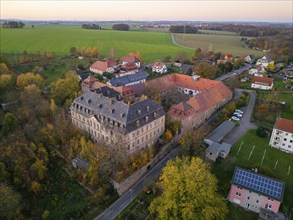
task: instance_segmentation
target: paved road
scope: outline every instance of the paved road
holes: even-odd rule
[[[218,81],[223,81],[233,76],[238,75],[245,71],[246,70],[248,70],[252,68],[252,65],[248,64],[245,64],[245,65],[237,70],[232,71],[226,74],[221,76],[216,79]]]
[[[234,145],[233,144],[237,142],[239,138],[243,136],[247,130],[254,129],[257,127],[252,123],[251,122],[252,116],[255,103],[256,97],[255,91],[251,90],[245,90],[237,89],[237,91],[244,91],[248,92],[250,96],[250,100],[248,106],[244,109],[244,113],[242,118],[240,121],[240,125],[237,127],[229,134],[223,139],[223,143],[224,142]]]
[[[143,190],[146,186],[147,186],[155,179],[160,175],[162,169],[165,165],[167,161],[173,158],[177,155],[179,149],[178,147],[173,150],[162,160],[147,174],[127,192],[124,194],[113,204],[110,207],[97,217],[96,216],[95,220],[112,220],[131,203]]]

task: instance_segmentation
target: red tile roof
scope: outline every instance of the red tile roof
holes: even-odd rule
[[[126,71],[138,70],[137,69],[139,68],[133,63],[126,63],[120,67],[122,68],[122,69]]]
[[[112,60],[109,60],[105,61],[96,61],[93,65],[92,64],[90,68],[95,69],[99,71],[104,72],[108,69],[106,68],[112,67],[116,65],[116,62]]]
[[[273,78],[262,77],[254,76],[252,80],[252,83],[261,85],[270,86],[273,84]]]
[[[164,65],[165,67],[165,64],[161,62],[156,62],[152,65],[154,66],[152,67],[163,68]]]
[[[293,133],[293,121],[291,120],[281,118],[277,118],[275,124],[274,128],[277,129],[291,133]]]
[[[140,61],[137,57],[128,55],[124,57],[123,56],[121,60],[124,62],[131,63],[133,63],[140,62]]]

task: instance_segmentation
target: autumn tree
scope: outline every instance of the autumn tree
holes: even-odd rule
[[[0,63],[0,74],[8,74],[9,72],[9,70],[6,64],[4,63]]]
[[[78,51],[76,47],[71,47],[70,50],[70,54],[71,56],[75,56],[76,55]]]
[[[98,56],[98,48],[97,47],[93,47],[91,50],[91,56],[97,58]]]
[[[188,59],[186,53],[183,51],[179,51],[176,55],[176,60],[177,60],[181,63],[183,63]]]
[[[4,117],[2,128],[2,133],[5,137],[7,135],[15,129],[16,129],[19,124],[19,122],[17,118],[11,113],[6,113]]]
[[[0,219],[18,219],[17,217],[20,210],[21,204],[21,198],[19,194],[15,192],[12,188],[2,183],[0,185]]]
[[[204,78],[213,79],[216,77],[217,69],[216,67],[208,63],[204,62],[200,62],[199,64],[194,67],[194,72],[198,75],[199,75]]]
[[[142,61],[142,57],[139,51],[138,50],[135,54],[135,57],[139,59],[141,63]]]
[[[1,91],[3,92],[8,90],[12,88],[13,82],[13,78],[11,74],[4,74],[0,75],[0,93]]]
[[[40,87],[43,83],[44,81],[43,77],[39,74],[31,73],[33,72],[27,72],[29,73],[21,74],[17,77],[16,84],[18,87],[23,88],[29,85],[34,84]]]
[[[68,106],[72,103],[73,99],[73,98],[77,97],[77,93],[78,93],[80,89],[79,86],[79,81],[78,76],[75,72],[71,71],[66,74],[65,78],[60,79],[54,82],[50,85],[51,91],[51,98],[55,100],[56,104],[60,106],[65,104]]]
[[[211,174],[207,164],[206,164],[199,158],[190,158],[186,157],[182,158],[177,158],[168,162],[160,177],[160,181],[158,184],[163,190],[162,195],[154,199],[151,203],[149,207],[150,212],[156,215],[157,219],[182,219],[186,220],[201,219],[209,220],[218,219],[225,219],[228,210],[223,198],[216,193],[217,189],[217,179]]]

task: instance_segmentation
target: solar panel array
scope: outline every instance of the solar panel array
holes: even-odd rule
[[[236,184],[250,190],[257,192],[261,194],[264,194],[270,197],[279,200],[283,199],[282,198],[282,196],[284,185],[285,184],[280,181],[274,180],[270,178],[260,175],[256,173],[245,170],[238,168],[236,168],[234,174],[233,180],[233,184]]]

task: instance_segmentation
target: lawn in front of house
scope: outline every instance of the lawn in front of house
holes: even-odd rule
[[[230,187],[230,182],[232,178],[235,167],[237,166],[249,169],[258,167],[258,171],[263,174],[283,181],[286,183],[284,196],[282,208],[279,210],[282,211],[291,210],[293,207],[293,199],[292,201],[293,193],[293,155],[285,153],[277,149],[268,146],[270,137],[264,138],[258,137],[255,132],[255,130],[249,130],[237,143],[233,145],[232,149],[229,156],[223,160],[219,160],[212,165],[212,170],[214,174],[215,174],[219,181],[219,191],[223,196],[227,197]]]

